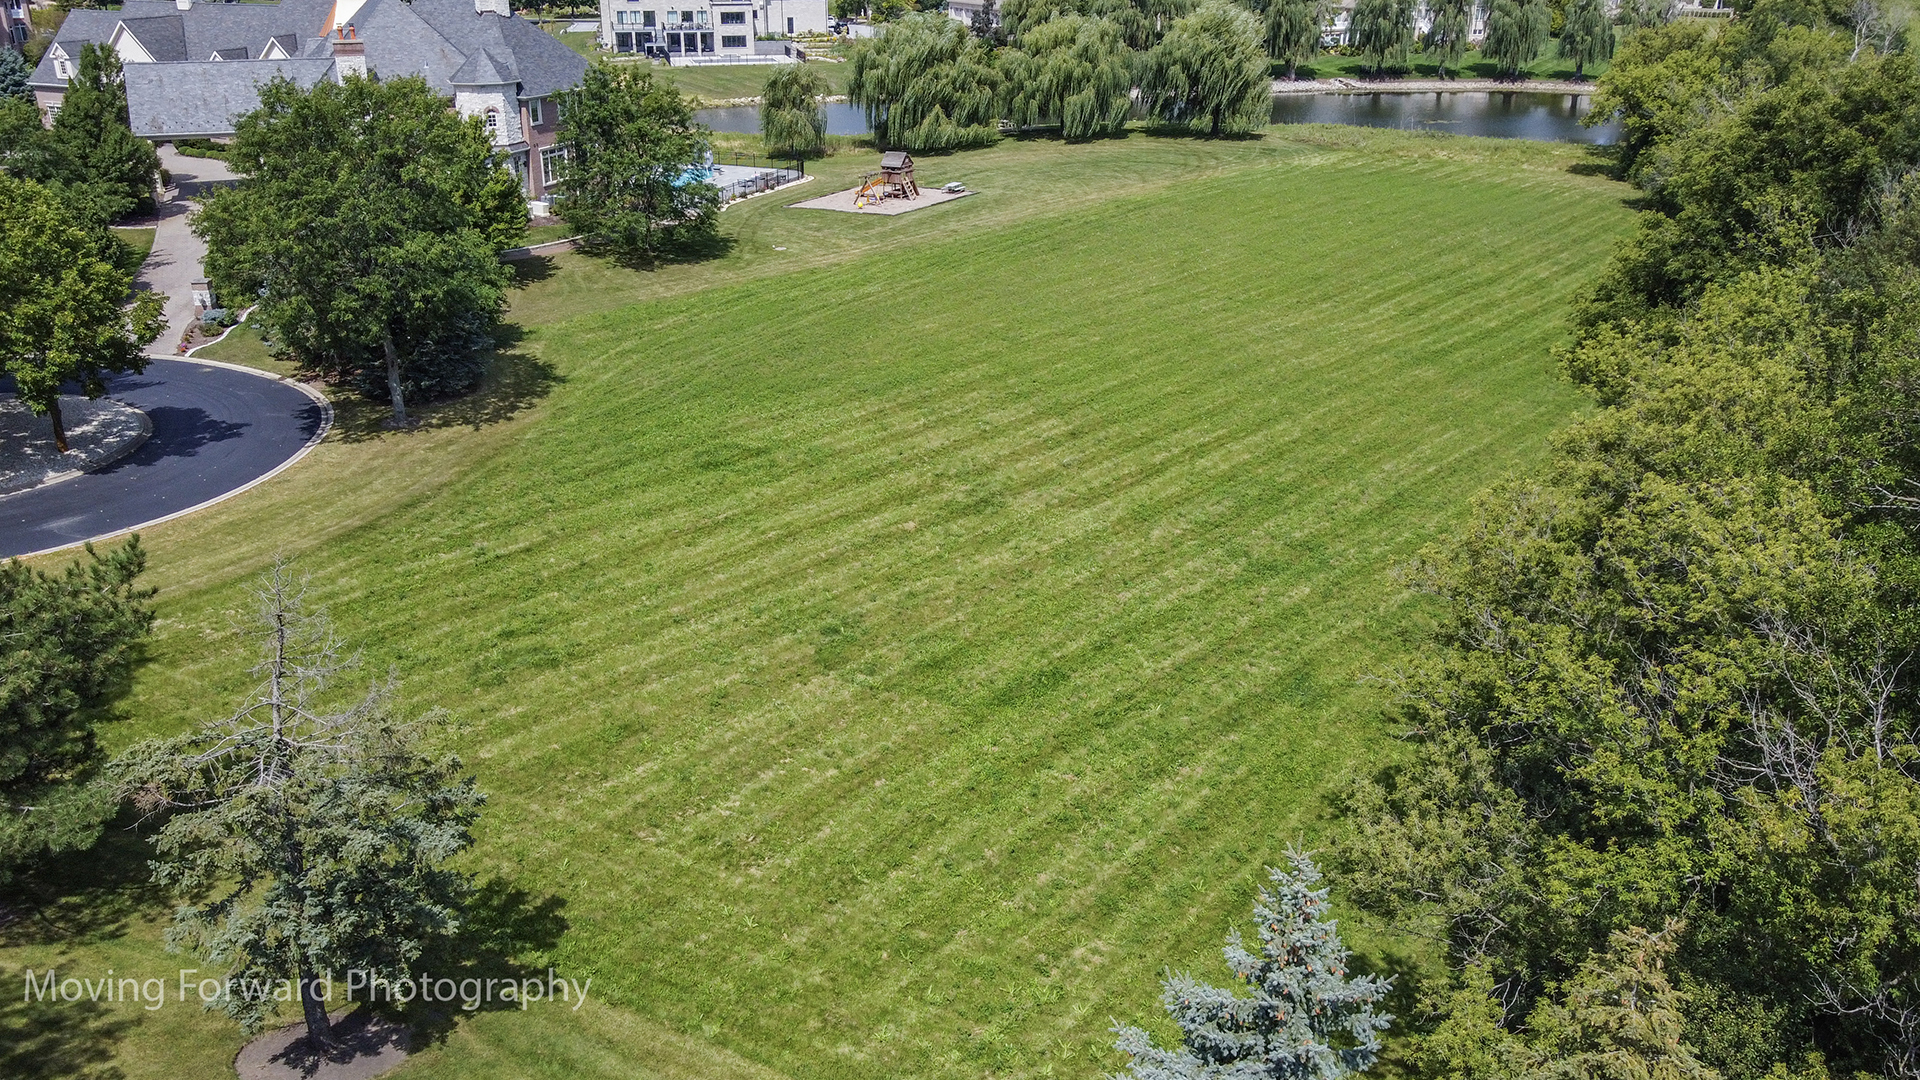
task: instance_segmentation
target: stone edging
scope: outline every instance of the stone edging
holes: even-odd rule
[[[287,384],[299,390],[321,407],[321,423],[312,437],[295,453],[269,471],[233,489],[189,507],[150,520],[85,539],[21,554],[14,557],[23,559],[67,550],[115,538],[162,524],[197,512],[237,496],[268,481],[304,458],[323,440],[332,428],[334,415],[330,402],[319,390],[307,383],[241,365],[194,357],[166,356],[150,356],[149,358],[193,363],[227,369]]]
[[[1597,87],[1596,83],[1565,80],[1532,80],[1513,82],[1489,79],[1391,79],[1378,81],[1344,78],[1321,80],[1273,80],[1271,90],[1274,95],[1487,92],[1501,93],[1522,92],[1591,95]]]

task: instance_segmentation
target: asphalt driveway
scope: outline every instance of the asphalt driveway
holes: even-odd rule
[[[0,558],[40,552],[131,530],[197,507],[255,483],[285,465],[324,432],[329,410],[295,385],[267,376],[192,360],[153,359],[144,374],[118,376],[109,383],[109,396],[143,410],[153,423],[153,434],[136,452],[104,469],[52,485],[0,497]]]

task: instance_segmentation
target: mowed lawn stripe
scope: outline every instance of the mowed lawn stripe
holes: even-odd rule
[[[1287,842],[1324,835],[1321,795],[1342,772],[1392,755],[1378,688],[1360,681],[1403,658],[1423,615],[1390,572],[1463,516],[1474,490],[1540,460],[1546,435],[1580,406],[1548,361],[1570,293],[1627,225],[1618,188],[1566,174],[1567,149],[1309,132],[1242,144],[1140,139],[1083,147],[1017,145],[932,163],[977,178],[982,196],[881,223],[747,203],[724,218],[741,245],[710,267],[665,267],[655,279],[570,261],[529,294],[614,283],[570,321],[536,323],[520,350],[550,365],[560,381],[522,417],[439,445],[458,482],[412,481],[374,513],[289,542],[373,670],[395,668],[409,708],[451,709],[448,735],[493,797],[470,866],[564,905],[565,938],[527,958],[595,981],[596,1012],[487,1013],[408,1065],[400,1076],[546,1076],[726,1074],[741,1058],[795,1078],[1087,1074],[1114,1067],[1106,1018],[1150,1018],[1163,965],[1218,972],[1218,940]],[[113,739],[212,714],[245,683],[230,654],[244,576],[219,576],[161,532],[155,565],[187,558],[196,576],[163,592],[164,624]],[[255,555],[281,523],[325,520],[299,478],[179,533]],[[405,441],[383,436],[326,450],[323,467]],[[763,261],[776,243],[801,256],[784,272]],[[170,1020],[156,1013],[131,1038],[160,1039]],[[1082,162],[1104,202],[1072,187]],[[655,1024],[685,1040],[656,1047]]]

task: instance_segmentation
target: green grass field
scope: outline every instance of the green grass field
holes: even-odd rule
[[[113,227],[112,232],[117,237],[143,260],[151,250],[157,230],[153,227]]]
[[[1108,1019],[1151,1020],[1164,965],[1221,978],[1220,937],[1245,919],[1254,883],[1289,842],[1324,837],[1330,785],[1394,753],[1377,683],[1423,634],[1425,606],[1396,583],[1393,569],[1463,518],[1474,491],[1542,460],[1546,437],[1582,407],[1548,360],[1570,295],[1629,224],[1622,187],[1591,176],[1577,147],[1294,126],[1242,142],[1133,137],[1068,148],[1042,139],[921,162],[922,180],[964,179],[979,195],[895,218],[864,218],[783,206],[851,183],[872,155],[828,158],[814,182],[725,211],[726,249],[708,261],[635,271],[573,255],[528,265],[511,314],[527,333],[498,359],[487,394],[434,409],[417,432],[382,432],[369,404],[342,401],[340,430],[299,466],[240,498],[148,534],[161,618],[148,658],[102,736],[111,747],[217,715],[249,684],[234,624],[248,583],[277,551],[294,556],[373,673],[395,672],[408,710],[450,709],[444,744],[461,752],[492,799],[466,867],[515,898],[489,919],[523,964],[593,980],[590,1005],[487,1012],[439,1027],[399,1078],[1093,1076],[1115,1068]],[[194,1007],[55,1009],[0,994],[0,1075],[206,1078],[226,1074],[241,1035]],[[5,929],[0,967],[171,972],[205,964],[159,950],[166,900],[143,888],[138,841],[117,832],[47,915]],[[1388,929],[1352,924],[1376,964],[1406,956]]]
[[[621,62],[647,64],[657,78],[671,81],[685,94],[707,102],[759,97],[773,68],[767,65],[724,65],[676,67],[640,60],[625,60]],[[811,67],[825,80],[830,95],[845,95],[850,69],[849,63],[824,61],[809,61]]]

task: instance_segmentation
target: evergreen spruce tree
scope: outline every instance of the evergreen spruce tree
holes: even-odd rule
[[[1244,948],[1238,930],[1230,932],[1224,954],[1230,969],[1252,989],[1252,996],[1243,998],[1180,973],[1164,981],[1162,1001],[1185,1035],[1180,1049],[1160,1049],[1142,1028],[1115,1024],[1116,1047],[1130,1057],[1129,1072],[1118,1080],[1251,1080],[1264,1077],[1333,1080],[1369,1068],[1376,1058],[1392,1016],[1376,1011],[1391,983],[1377,976],[1349,977],[1347,965],[1349,954],[1328,914],[1328,889],[1315,887],[1322,877],[1307,853],[1289,849],[1290,870],[1269,867],[1271,885],[1262,887],[1254,906],[1261,946],[1258,956]]]
[[[304,610],[304,584],[283,563],[274,567],[258,594],[262,624],[258,689],[236,713],[175,739],[139,744],[119,760],[123,790],[144,813],[167,816],[156,836],[155,879],[189,901],[177,910],[168,945],[196,947],[211,961],[228,965],[229,991],[209,1003],[255,1031],[267,1020],[286,981],[294,980],[311,1044],[325,1051],[335,1045],[322,976],[357,970],[392,983],[408,978],[429,944],[457,932],[470,883],[444,862],[471,844],[470,828],[484,800],[454,755],[430,756],[419,747],[426,721],[406,722],[391,715],[384,686],[332,708],[326,686],[351,665],[323,615]]]
[[[0,100],[14,99],[31,103],[34,96],[27,82],[32,70],[19,52],[8,48],[0,48]]]

